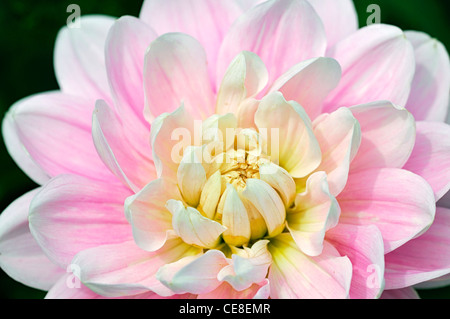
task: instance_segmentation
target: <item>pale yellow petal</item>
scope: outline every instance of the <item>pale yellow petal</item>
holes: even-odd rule
[[[221,208],[222,221],[222,225],[228,229],[223,234],[224,241],[230,245],[235,246],[239,246],[247,244],[249,242],[251,235],[250,221],[244,205],[239,197],[238,193],[232,185],[228,184],[222,198],[224,202]]]
[[[220,235],[227,229],[220,224],[201,215],[199,211],[191,207],[186,208],[182,202],[174,200],[169,200],[166,205],[173,215],[172,224],[175,233],[182,238],[185,243],[205,248],[214,248],[220,241]]]

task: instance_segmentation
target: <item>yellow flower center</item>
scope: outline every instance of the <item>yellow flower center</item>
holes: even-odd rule
[[[193,206],[203,216],[223,226],[224,231],[219,235],[223,240],[214,241],[215,245],[225,242],[232,247],[248,246],[261,239],[276,236],[284,230],[285,226],[286,208],[288,204],[283,186],[287,183],[292,186],[291,191],[295,194],[295,184],[292,178],[280,167],[272,163],[267,155],[262,151],[255,131],[249,130],[236,134],[234,142],[225,150],[220,143],[219,150],[209,151],[213,154],[211,162],[202,163],[206,173],[206,180],[200,191],[198,200],[190,201],[199,204]],[[180,186],[183,194],[188,192],[192,180]]]

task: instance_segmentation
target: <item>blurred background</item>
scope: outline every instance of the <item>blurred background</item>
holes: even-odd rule
[[[38,0],[1,0],[0,5],[0,112],[1,119],[12,104],[20,99],[36,93],[58,89],[53,69],[53,47],[58,30],[64,26],[69,15],[66,11],[69,4],[79,4],[82,14],[103,14],[119,17],[125,15],[138,16],[142,3],[138,0],[111,0],[107,1],[77,0],[62,1]],[[378,4],[381,9],[381,22],[398,26],[404,30],[415,30],[424,31],[442,42],[450,50],[450,21],[448,17],[450,1],[444,0],[354,0],[359,17],[360,27],[364,26],[371,13],[366,11],[370,4]],[[2,139],[0,145],[0,212],[4,210],[13,200],[36,186],[17,166],[7,152]],[[0,298],[29,299],[44,298],[45,292],[29,288],[14,281],[0,270]],[[418,291],[422,298],[450,298],[450,288]]]

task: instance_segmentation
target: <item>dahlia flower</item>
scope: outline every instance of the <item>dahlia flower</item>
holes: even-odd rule
[[[434,287],[448,283],[450,268],[450,126],[445,123],[449,101],[450,71],[448,54],[441,43],[421,32],[404,32],[395,26],[379,24],[358,28],[354,4],[348,0],[220,0],[145,0],[139,18],[125,16],[118,19],[102,16],[82,16],[81,28],[62,28],[56,40],[54,63],[60,90],[31,96],[14,104],[4,119],[2,130],[9,153],[28,176],[41,186],[14,201],[0,216],[0,266],[10,277],[29,286],[48,291],[47,298],[379,298],[417,298],[412,286]]]

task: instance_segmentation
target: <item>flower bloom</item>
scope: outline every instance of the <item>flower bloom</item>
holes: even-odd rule
[[[55,45],[55,71],[62,90],[33,96],[16,103],[4,119],[2,130],[9,152],[20,167],[41,186],[17,199],[0,216],[0,265],[11,277],[34,288],[49,290],[47,298],[387,298],[418,297],[411,287],[418,284],[429,287],[447,284],[450,271],[450,202],[450,127],[445,123],[449,101],[450,71],[449,57],[443,45],[422,32],[404,32],[390,25],[374,25],[358,29],[353,4],[347,0],[272,0],[266,1],[146,0],[139,18],[92,16],[83,17],[81,29],[61,29]]]

